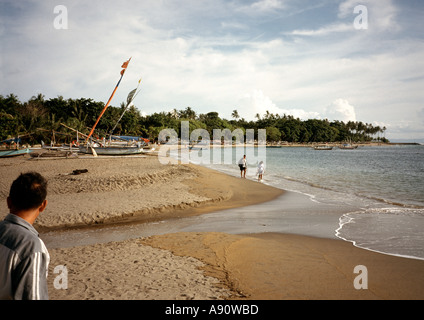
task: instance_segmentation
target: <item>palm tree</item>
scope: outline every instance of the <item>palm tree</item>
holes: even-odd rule
[[[233,110],[232,115],[232,117],[236,120],[240,118],[239,114],[237,110]]]
[[[57,131],[61,126],[61,121],[62,123],[63,119],[56,120],[56,115],[54,114],[49,114],[47,117],[46,121],[45,119],[44,127],[52,134],[51,139],[52,143],[55,144],[56,144],[56,135]]]
[[[382,139],[383,142],[388,142],[388,141],[385,137],[385,131],[387,130],[386,126],[383,126],[382,130],[381,128],[381,132],[383,135],[383,139],[382,137],[383,141]]]
[[[197,119],[196,118],[196,112],[190,107],[188,107],[184,110],[180,110],[179,113],[179,118],[185,118],[191,120]]]
[[[81,105],[76,103],[74,100],[73,104],[72,115],[74,119],[75,119],[73,124],[75,128],[73,128],[81,132],[85,130],[86,128],[86,122],[88,114],[84,114],[84,112]]]
[[[36,102],[40,104],[44,104],[45,100],[45,96],[43,94],[39,93],[37,96],[33,96],[31,97],[31,101],[32,101]]]

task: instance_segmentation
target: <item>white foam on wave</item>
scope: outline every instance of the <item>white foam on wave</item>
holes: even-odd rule
[[[376,214],[396,215],[400,216],[405,215],[414,215],[424,218],[424,210],[418,211],[414,209],[386,208],[374,208],[370,209],[364,209],[361,211],[352,212],[344,214],[339,218],[339,228],[335,230],[335,236],[338,238],[351,243],[356,247],[370,251],[388,255],[419,260],[424,260],[424,252],[422,252],[422,257],[419,253],[409,254],[396,253],[392,251],[396,251],[403,250],[398,245],[397,241],[400,237],[394,237],[391,239],[371,239],[361,239],[361,235],[359,233],[355,233],[352,235],[343,235],[344,230],[342,229],[346,226],[354,224],[359,221],[357,219],[365,214],[371,214],[378,215]],[[382,243],[382,241],[392,241],[391,245],[390,243]],[[377,246],[381,247],[383,244],[383,248],[376,249]],[[415,211],[415,213],[411,211]]]

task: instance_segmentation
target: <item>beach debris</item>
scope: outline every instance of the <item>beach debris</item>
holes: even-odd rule
[[[76,169],[78,170],[73,170],[72,176],[73,175],[78,175],[83,173],[87,173],[88,171],[88,169]]]

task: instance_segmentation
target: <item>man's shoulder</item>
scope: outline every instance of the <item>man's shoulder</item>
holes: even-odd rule
[[[37,234],[28,229],[21,225],[13,223],[7,220],[0,221],[0,244],[16,252],[20,257],[30,255],[35,252],[39,252],[43,250],[42,244]]]

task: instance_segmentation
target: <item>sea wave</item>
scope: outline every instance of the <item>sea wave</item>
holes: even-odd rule
[[[385,254],[415,259],[424,260],[424,238],[422,234],[422,227],[424,223],[424,209],[412,208],[390,207],[386,208],[372,208],[364,209],[344,214],[339,219],[339,227],[335,232],[335,236],[343,240],[351,242],[357,247]]]
[[[414,209],[424,209],[424,204],[409,203],[406,201],[397,201],[386,198],[368,194],[364,194],[363,192],[356,192],[352,190],[345,189],[341,189],[336,187],[330,186],[325,186],[321,184],[317,183],[310,182],[302,179],[288,176],[278,177],[276,176],[269,179],[274,180],[283,179],[287,181],[301,184],[307,187],[314,188],[324,191],[330,191],[334,193],[342,194],[342,199],[346,196],[355,196],[362,199],[374,201],[381,204],[384,204],[398,207]],[[311,188],[312,192],[308,192],[300,191],[298,187],[297,189],[289,189],[288,191],[300,192],[310,196],[318,201]],[[278,183],[275,184],[278,185]]]
[[[395,206],[404,208],[417,209],[424,209],[424,205],[414,204],[397,201],[392,200],[388,199],[383,199],[385,198],[375,196],[367,195],[359,193],[356,193],[357,196],[365,198],[376,201],[382,203]]]

